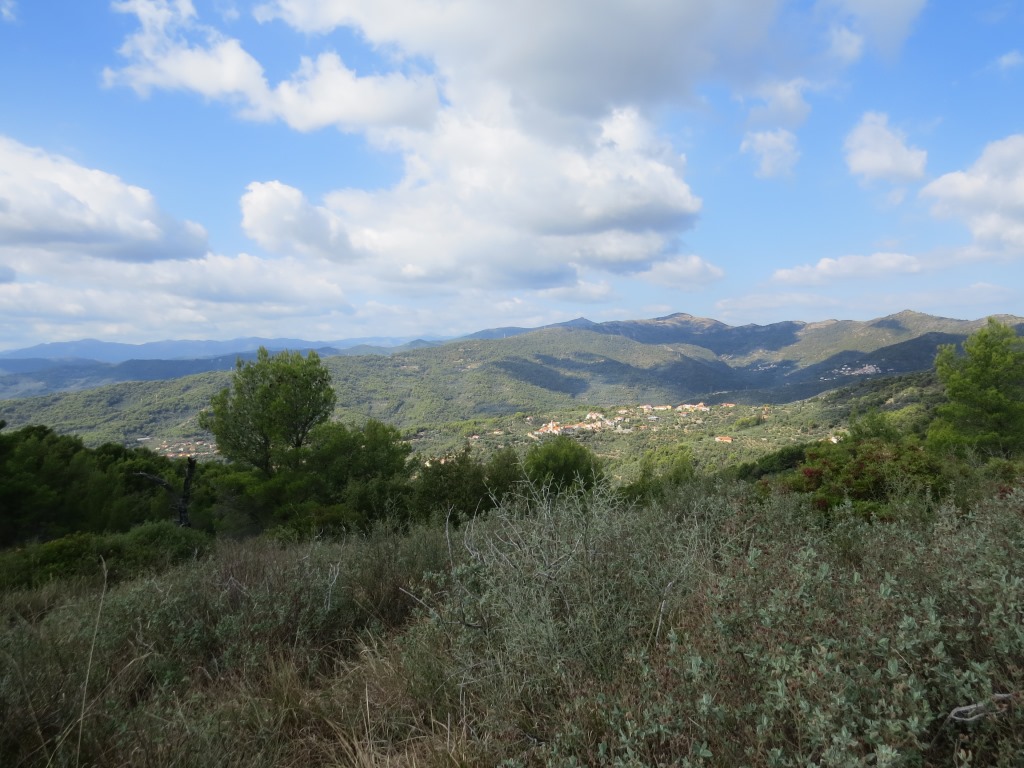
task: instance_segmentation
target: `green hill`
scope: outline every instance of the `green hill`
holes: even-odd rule
[[[792,403],[852,383],[931,369],[938,345],[958,342],[985,323],[905,312],[871,321],[784,322],[765,326],[729,326],[718,321],[678,314],[649,320],[597,323],[581,320],[493,339],[487,331],[468,338],[386,354],[326,356],[338,396],[338,417],[349,420],[380,419],[408,431],[424,428],[442,432],[446,441],[489,420],[511,418],[515,413],[547,417],[588,408],[648,403],[677,404],[688,401],[733,402],[743,405]],[[229,383],[229,370],[196,372],[197,361],[146,361],[105,367],[140,380],[91,386],[86,375],[65,382],[79,390],[0,401],[0,414],[12,427],[41,422],[61,431],[80,433],[89,443],[133,441],[142,438],[178,439],[198,435],[195,417],[214,393]],[[1000,319],[1024,329],[1024,318],[1005,317]],[[226,357],[214,362],[224,369]]]

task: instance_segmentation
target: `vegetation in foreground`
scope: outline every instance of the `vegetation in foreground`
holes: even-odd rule
[[[0,636],[0,759],[6,765],[807,765],[1017,765],[1024,748],[1024,582],[1018,574],[1024,539],[1024,490],[989,496],[964,508],[912,493],[893,500],[902,515],[885,524],[863,519],[845,504],[826,520],[802,494],[761,494],[751,485],[695,480],[678,485],[658,503],[626,506],[605,487],[553,495],[530,485],[457,531],[438,522],[329,541],[220,540],[211,555],[106,587],[86,578],[3,593],[4,628]]]
[[[7,765],[865,765],[1018,765],[1024,744],[1024,580],[1017,574],[1024,543],[1024,470],[1019,403],[1000,383],[983,386],[992,364],[971,371],[977,355],[1024,369],[1022,342],[993,327],[938,373],[945,383],[975,375],[970,397],[1003,409],[996,443],[991,428],[971,429],[970,399],[951,397],[931,414],[868,414],[839,442],[796,446],[714,475],[698,470],[685,450],[649,452],[633,482],[615,484],[589,451],[567,438],[539,444],[519,463],[508,455],[486,466],[467,452],[411,472],[405,446],[386,425],[314,428],[303,445],[285,444],[268,467],[221,465],[196,486],[200,525],[234,534],[225,537],[154,522],[122,534],[100,531],[20,546],[1,554],[0,637],[0,763]],[[20,432],[0,435],[0,459],[22,456],[20,482],[0,486],[6,504],[32,485],[28,457],[46,457],[44,433],[24,452]],[[96,458],[88,453],[40,466],[51,472]],[[111,458],[133,468],[134,454]]]

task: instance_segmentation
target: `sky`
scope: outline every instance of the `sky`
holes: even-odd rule
[[[514,0],[89,0],[0,0],[0,349],[86,338],[133,343],[166,339],[440,337],[505,326],[536,326],[583,316],[595,321],[650,318],[682,311],[735,324],[878,318],[907,309],[966,320],[1001,313],[1024,315],[1024,0]]]

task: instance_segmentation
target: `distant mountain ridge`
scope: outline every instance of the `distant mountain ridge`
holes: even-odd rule
[[[407,429],[517,413],[542,413],[578,407],[650,402],[679,403],[699,400],[755,404],[792,402],[863,379],[930,370],[939,345],[959,342],[984,325],[987,319],[957,320],[907,311],[868,321],[834,320],[735,326],[682,313],[645,320],[594,323],[584,318],[534,329],[496,328],[443,342],[416,340],[399,347],[319,347],[338,394],[339,416],[346,419],[377,418]],[[162,424],[179,432],[194,429],[194,417],[226,383],[238,357],[253,358],[255,351],[186,360],[132,360],[112,363],[24,358],[0,359],[0,416],[12,424],[43,423],[68,431],[127,439],[159,432]],[[1024,317],[998,316],[1000,320],[1024,332]],[[284,339],[287,348],[303,350],[319,345]]]
[[[192,360],[237,355],[256,351],[261,345],[271,351],[290,350],[328,350],[336,353],[359,346],[370,348],[396,348],[408,343],[429,343],[417,338],[372,337],[330,341],[312,341],[297,339],[247,337],[223,341],[205,340],[169,340],[132,344],[86,339],[67,342],[55,342],[37,345],[31,347],[0,352],[0,359],[85,360],[108,363],[119,363],[131,360]]]

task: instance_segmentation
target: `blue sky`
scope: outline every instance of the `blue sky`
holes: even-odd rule
[[[597,321],[689,313],[735,324],[875,318],[907,309],[960,318],[1024,312],[1024,0],[891,0],[641,0],[495,3],[491,0],[136,0],[72,3],[61,0],[0,0],[0,349],[88,337],[129,343],[172,338],[222,339],[256,335],[328,340],[369,336],[453,335],[496,326],[532,326],[584,316]]]

